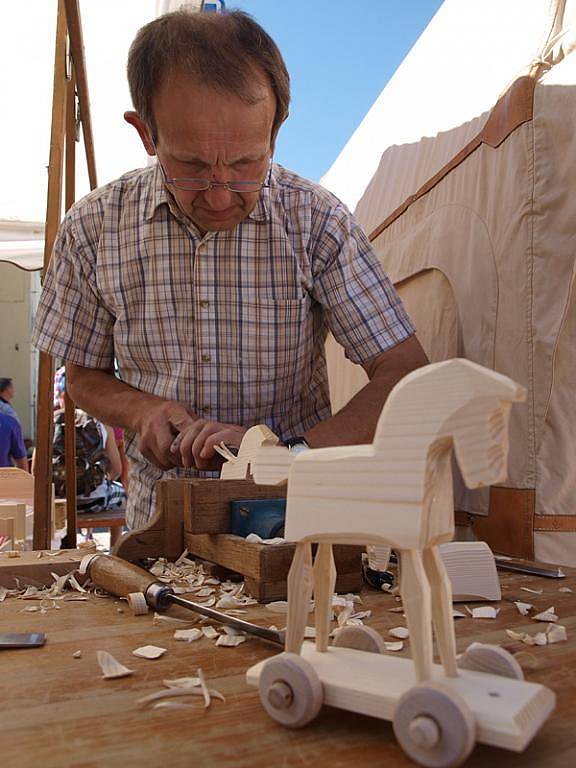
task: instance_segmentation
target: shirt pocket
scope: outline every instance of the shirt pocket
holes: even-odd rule
[[[299,299],[287,300],[244,300],[238,307],[238,337],[235,344],[228,346],[224,359],[228,364],[224,376],[232,386],[237,387],[239,404],[244,412],[244,418],[250,420],[269,417],[279,410],[283,411],[301,389],[306,376],[310,374],[313,351],[313,316],[310,296]]]

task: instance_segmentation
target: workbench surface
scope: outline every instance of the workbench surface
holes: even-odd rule
[[[0,752],[2,765],[8,768],[125,767],[176,768],[180,766],[228,766],[255,768],[310,766],[393,768],[412,765],[396,743],[390,723],[325,707],[315,722],[300,730],[288,730],[272,721],[263,710],[256,691],[245,684],[245,671],[250,665],[277,652],[276,647],[253,637],[237,648],[217,647],[206,637],[192,644],[173,640],[175,626],[153,624],[153,615],[133,617],[125,602],[91,595],[88,602],[60,602],[61,608],[41,614],[21,611],[31,603],[9,598],[0,603],[0,632],[46,631],[49,640],[44,648],[0,651]],[[497,620],[464,618],[455,620],[459,652],[473,641],[500,643],[513,652],[524,651],[519,657],[528,680],[550,686],[557,695],[557,710],[522,755],[477,745],[467,766],[513,766],[551,768],[576,764],[576,572],[569,572],[567,579],[559,580],[501,573],[503,596]],[[226,703],[215,700],[206,711],[201,698],[193,699],[194,709],[140,709],[135,700],[162,688],[162,679],[195,675],[200,666],[210,685],[226,696]],[[539,613],[553,605],[568,633],[568,642],[532,648],[509,639],[504,631],[505,627],[534,633],[547,627],[520,615],[511,600],[533,603]],[[386,630],[406,623],[400,614],[388,611],[399,604],[389,595],[364,589],[364,608],[374,612],[366,622],[392,641]],[[95,651],[104,649],[136,672],[131,677],[111,680],[102,679]],[[243,618],[267,625],[283,626],[285,617],[260,606],[251,606]],[[163,657],[154,661],[133,657],[132,650],[148,643],[169,649]],[[544,590],[540,596],[521,590],[522,586]],[[559,592],[560,587],[572,587],[573,593]],[[82,658],[72,658],[76,650],[82,650]],[[195,616],[178,609],[180,617]]]

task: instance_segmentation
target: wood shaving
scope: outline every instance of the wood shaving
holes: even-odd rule
[[[181,641],[193,642],[199,640],[205,636],[202,630],[197,628],[192,628],[190,629],[180,629],[175,631],[174,636],[175,639]]]
[[[567,641],[567,632],[566,628],[562,625],[554,624],[550,624],[546,629],[546,636],[549,644],[560,642]]]
[[[506,630],[507,635],[512,639],[523,643],[530,646],[551,644],[567,640],[567,632],[564,626],[552,623],[547,626],[545,632],[540,632],[533,636],[524,632],[518,632],[511,630]]]
[[[213,587],[202,587],[195,592],[195,594],[199,597],[208,597],[214,594],[215,590]]]
[[[286,539],[279,537],[269,538],[265,539],[261,538],[258,534],[254,533],[250,533],[245,537],[247,542],[260,544],[268,546],[273,546],[286,543]]]
[[[117,661],[109,652],[99,650],[97,653],[98,662],[102,671],[102,677],[105,679],[112,679],[124,677],[133,674],[134,670],[129,669]]]
[[[399,639],[407,639],[409,636],[409,632],[408,628],[404,627],[397,627],[389,630],[389,634]]]
[[[546,610],[532,617],[533,620],[538,621],[549,622],[547,623],[553,622],[557,622],[558,618],[554,611],[554,607],[553,606]]]
[[[76,650],[72,655],[73,658],[78,659],[82,657],[82,651],[80,650]]]
[[[200,604],[206,607],[214,607],[216,604],[217,599],[214,595],[213,597],[211,597],[207,600],[201,602]]]
[[[465,606],[469,614],[475,619],[495,619],[498,614],[500,609],[495,608],[492,606],[482,606],[471,609],[467,606]]]
[[[136,616],[147,615],[149,610],[144,593],[140,592],[136,592],[127,594],[127,600],[133,615]]]
[[[460,611],[453,609],[452,614],[453,618],[467,618],[466,614]]]
[[[216,646],[229,647],[236,647],[246,641],[246,636],[232,635],[225,634],[218,637],[216,641]]]
[[[219,632],[212,626],[205,626],[201,628],[203,635],[209,639],[214,639],[218,637],[219,637]]]
[[[9,593],[7,589],[3,586],[0,585],[0,602],[4,601],[6,597],[7,597]]]
[[[571,588],[567,587],[560,587],[558,591],[562,593],[572,593],[573,591]]]
[[[193,696],[204,697],[203,691],[200,687],[194,686],[196,687],[180,688],[171,688],[167,690],[162,690],[137,700],[137,703],[142,706],[160,700],[176,697]],[[208,688],[211,699],[216,698],[224,702],[226,701],[225,697],[217,690],[210,688]]]
[[[226,625],[223,625],[222,628],[224,633],[231,636],[245,635],[246,633],[239,629],[238,628]]]
[[[140,658],[144,658],[150,660],[154,660],[159,658],[165,654],[168,649],[152,645],[147,645],[138,648],[132,651],[132,654]]]
[[[231,595],[223,595],[216,603],[216,608],[220,609],[225,608],[238,608],[242,606],[248,605],[252,605],[257,604],[257,600],[252,598],[244,597],[239,597]]]
[[[169,624],[182,626],[183,625],[189,626],[198,622],[200,617],[195,617],[191,616],[190,619],[182,619],[155,612],[153,619],[153,624],[159,625],[160,624]]]
[[[524,586],[520,588],[523,591],[525,591],[530,593],[539,595],[543,593],[543,589],[542,588],[538,589],[534,589],[527,587]]]
[[[514,601],[514,605],[516,606],[518,610],[521,615],[527,615],[535,607],[531,604],[526,603],[519,601]]]
[[[385,640],[385,646],[387,651],[396,652],[403,650],[404,644],[402,641],[394,642],[386,642]]]
[[[211,702],[209,689],[206,683],[205,677],[203,672],[200,667],[198,670],[198,675],[200,682],[201,688],[204,698],[205,708],[209,707]]]
[[[163,685],[169,688],[184,688],[191,687],[200,686],[200,677],[182,677],[184,678],[168,679],[163,680]]]

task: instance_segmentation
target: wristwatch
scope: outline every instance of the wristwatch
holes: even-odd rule
[[[307,442],[304,437],[300,436],[296,436],[288,439],[284,443],[292,454],[296,455],[302,452],[310,449],[310,445]]]

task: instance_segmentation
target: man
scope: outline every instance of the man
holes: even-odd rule
[[[11,403],[15,393],[14,384],[12,378],[0,378],[0,413],[4,413],[10,416],[20,423],[17,413]]]
[[[59,232],[38,312],[34,340],[39,348],[69,362],[69,391],[78,405],[104,422],[126,428],[131,471],[127,518],[131,526],[140,526],[152,515],[155,484],[163,477],[192,475],[221,465],[213,447],[221,442],[237,446],[248,426],[264,422],[283,439],[300,438],[313,447],[370,441],[386,394],[403,375],[427,361],[408,318],[363,234],[345,207],[330,193],[271,162],[278,129],[289,113],[289,76],[277,47],[261,27],[243,13],[207,14],[181,11],[158,18],[140,30],[129,52],[128,77],[135,110],[124,114],[158,164],[131,173],[87,196],[70,210]],[[328,329],[368,374],[371,382],[338,414],[331,417],[323,343]],[[113,376],[114,357],[118,362],[120,380]]]
[[[0,412],[0,467],[15,467],[28,471],[27,451],[24,443],[21,426],[18,421],[6,413]]]

